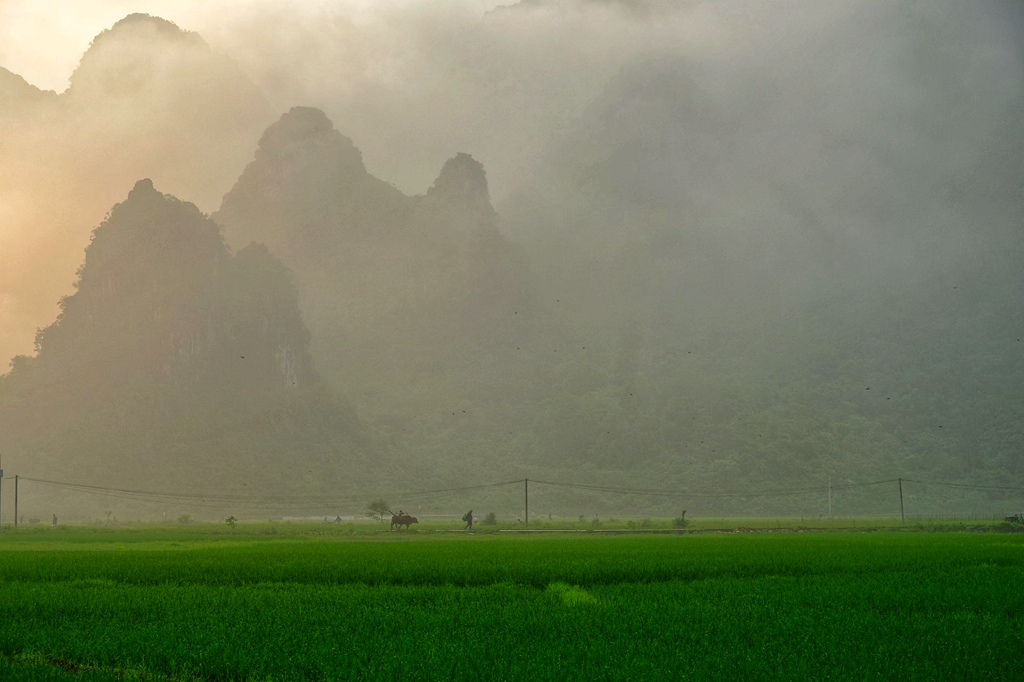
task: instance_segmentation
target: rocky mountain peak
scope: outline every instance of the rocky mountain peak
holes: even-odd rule
[[[93,40],[70,79],[70,92],[80,96],[126,95],[154,85],[166,88],[165,79],[193,75],[202,64],[209,65],[218,58],[198,34],[185,31],[170,21],[144,14],[131,14],[97,35]]]
[[[268,128],[260,139],[257,159],[263,158],[273,162],[292,161],[302,159],[306,162],[326,163],[338,171],[361,174],[366,173],[361,153],[354,145],[351,139],[338,132],[322,110],[310,107],[294,107]]]
[[[128,196],[129,200],[134,197],[138,197],[150,192],[156,192],[155,188],[151,179],[147,178],[144,178],[137,181]]]
[[[159,192],[149,178],[137,181],[126,199],[112,209],[107,220],[94,230],[93,238],[86,250],[86,259],[80,271],[79,291],[88,293],[103,285],[110,289],[109,277],[113,277],[124,285],[122,297],[130,298],[137,296],[143,290],[151,290],[165,275],[178,282],[178,272],[205,273],[202,277],[212,277],[218,263],[229,257],[218,227],[191,204]]]
[[[439,175],[423,199],[422,209],[434,217],[434,221],[447,225],[456,231],[465,233],[496,227],[497,217],[490,200],[485,170],[482,164],[466,153],[458,153],[444,164]]]
[[[446,161],[433,185],[428,191],[428,196],[434,198],[443,198],[470,202],[475,203],[484,202],[490,206],[490,199],[485,170],[482,164],[468,154],[460,152]]]
[[[162,18],[142,13],[133,13],[118,21],[109,29],[104,30],[94,38],[89,50],[102,49],[108,43],[120,39],[171,41],[183,41],[201,44],[206,44],[199,35],[182,29],[172,22]]]

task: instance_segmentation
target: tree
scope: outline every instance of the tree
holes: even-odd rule
[[[384,499],[378,498],[369,503],[365,510],[366,516],[380,520],[382,524],[385,516],[394,514],[390,509],[389,505]]]

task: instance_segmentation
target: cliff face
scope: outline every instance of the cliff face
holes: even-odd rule
[[[192,206],[155,190],[150,180],[141,180],[94,233],[74,295],[62,299],[59,319],[36,336],[37,361],[47,371],[90,373],[88,390],[95,393],[97,385],[124,386],[124,382],[144,379],[182,384],[217,380],[231,384],[261,382],[260,389],[291,388],[314,380],[307,348],[309,336],[302,323],[288,271],[262,247],[250,247],[231,257],[216,225]],[[237,351],[250,360],[244,367],[232,360]],[[278,355],[289,361],[269,362]]]
[[[58,320],[36,334],[36,356],[17,358],[10,373],[0,379],[0,407],[6,424],[17,425],[4,436],[11,453],[36,453],[20,462],[22,472],[77,481],[103,475],[124,484],[151,481],[158,471],[167,489],[201,482],[235,489],[232,471],[240,474],[255,493],[272,473],[301,469],[319,487],[357,472],[363,440],[355,413],[325,391],[310,361],[309,340],[289,271],[261,245],[250,245],[232,256],[223,242],[219,227],[194,206],[157,191],[150,180],[141,180],[94,232],[74,294],[61,300]],[[295,439],[285,435],[296,418],[305,424],[295,431],[304,451],[288,458],[281,453],[295,450]]]

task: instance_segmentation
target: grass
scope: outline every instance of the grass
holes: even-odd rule
[[[1021,679],[1024,675],[1024,535],[991,533],[833,533],[653,535],[538,535],[345,532],[316,524],[240,525],[234,531],[197,523],[187,527],[42,529],[0,536],[0,680],[160,680],[527,679],[531,680],[820,679]]]

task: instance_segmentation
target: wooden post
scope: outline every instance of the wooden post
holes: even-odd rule
[[[528,477],[524,481],[525,512],[525,523],[527,530],[529,526],[529,517],[528,494]]]
[[[18,527],[18,484],[19,476],[15,474],[14,499],[14,528],[17,529]]]
[[[901,510],[901,522],[904,526],[905,524],[904,503],[903,499],[902,484],[902,479],[901,476],[898,480],[899,486],[899,490]]]
[[[832,493],[831,478],[829,475],[828,480],[828,515],[831,519],[832,513]]]

